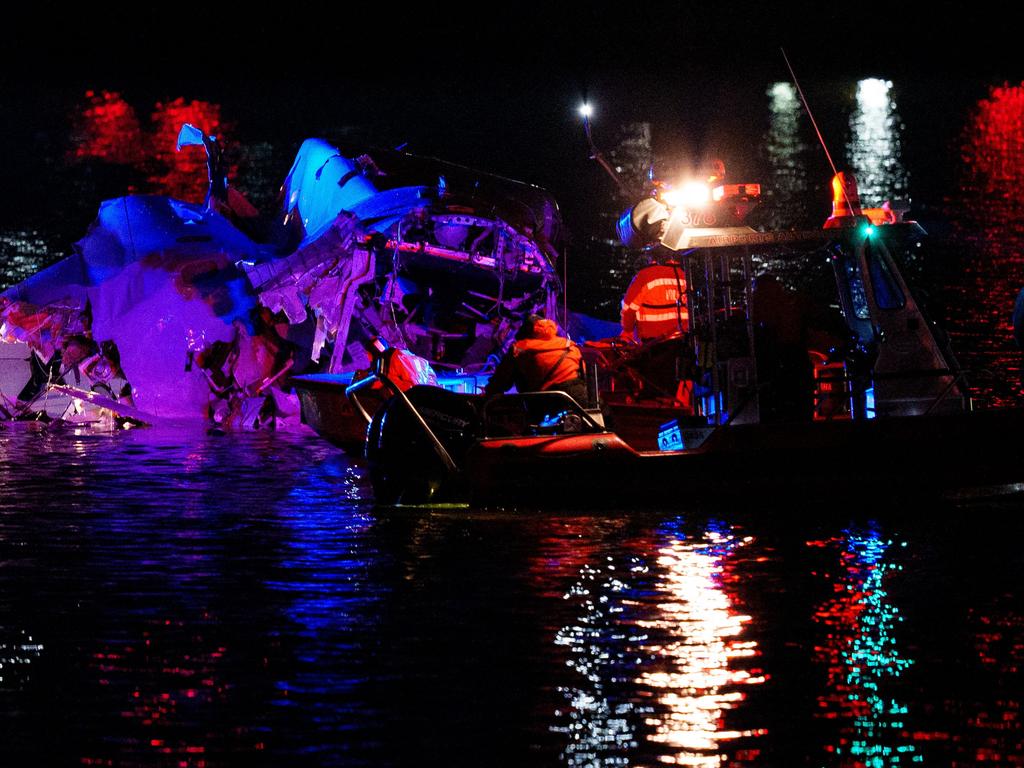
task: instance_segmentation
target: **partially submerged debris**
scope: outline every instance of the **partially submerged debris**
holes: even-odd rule
[[[561,288],[554,265],[559,222],[555,201],[536,187],[390,151],[351,159],[326,142],[313,139],[304,142],[283,187],[281,211],[260,229],[236,217],[221,170],[211,167],[211,183],[220,191],[203,206],[159,196],[130,196],[103,202],[96,222],[67,258],[0,295],[0,418],[69,420],[105,410],[137,423],[158,419],[208,419],[222,427],[258,428],[298,423],[298,403],[289,386],[290,375],[305,372],[353,373],[370,367],[369,342],[378,338],[421,359],[424,367],[488,370],[520,317],[539,310],[554,317]],[[259,243],[233,224],[265,232]]]

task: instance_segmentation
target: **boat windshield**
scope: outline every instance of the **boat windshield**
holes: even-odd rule
[[[885,258],[873,241],[869,240],[865,243],[865,259],[867,264],[873,291],[879,308],[887,310],[904,308],[906,301],[905,296],[893,274]]]

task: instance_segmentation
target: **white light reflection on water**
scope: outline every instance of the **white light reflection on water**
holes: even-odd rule
[[[49,236],[37,230],[31,229],[0,229],[0,291],[20,282],[60,258]]]
[[[703,541],[691,542],[674,539],[659,551],[658,566],[662,575],[656,589],[670,599],[658,604],[659,617],[637,623],[668,642],[646,646],[660,662],[668,662],[668,669],[641,673],[636,682],[655,690],[661,709],[647,718],[646,724],[655,728],[650,739],[678,750],[674,755],[664,755],[660,761],[670,764],[696,766],[720,766],[727,760],[722,751],[722,742],[764,734],[762,730],[731,730],[723,727],[726,711],[736,708],[746,695],[739,687],[764,683],[765,678],[736,667],[735,659],[754,657],[758,654],[756,641],[743,640],[744,626],[752,617],[736,613],[721,581],[723,563],[735,549],[751,541],[708,530]]]
[[[4,638],[5,633],[0,626],[0,639],[5,640],[0,643],[0,691],[19,690],[25,683],[28,677],[27,670],[30,664],[40,657],[44,648],[43,644],[34,640],[32,636],[23,630],[19,631],[16,639]]]
[[[638,655],[638,647],[646,638],[638,635],[623,619],[623,603],[633,581],[647,573],[647,566],[634,557],[620,576],[613,561],[597,567],[586,565],[580,570],[580,578],[563,598],[580,602],[582,610],[576,624],[563,627],[556,633],[555,644],[569,648],[570,657],[566,662],[581,678],[578,686],[559,688],[570,704],[567,726],[552,729],[564,732],[569,738],[562,755],[564,764],[572,767],[630,765],[629,753],[637,748],[638,708],[634,702],[617,695],[617,684],[630,678],[633,667],[644,660]]]
[[[576,623],[560,629],[554,642],[570,649],[566,664],[579,675],[577,686],[560,688],[570,704],[569,712],[556,714],[568,723],[557,730],[569,736],[562,761],[569,766],[628,765],[653,747],[660,763],[697,766],[719,766],[738,755],[727,753],[727,743],[767,733],[762,729],[733,730],[726,725],[729,710],[735,710],[747,696],[742,687],[765,683],[764,675],[740,667],[760,654],[756,642],[744,638],[745,626],[752,618],[737,611],[722,581],[732,553],[750,541],[709,529],[699,540],[689,540],[671,526],[662,534],[655,567],[650,567],[639,557],[620,567],[613,560],[599,566],[587,565],[564,599],[577,601],[583,610]]]
[[[771,174],[767,192],[776,204],[772,225],[780,228],[794,225],[801,219],[799,200],[807,191],[807,171],[804,157],[809,145],[800,137],[800,122],[802,109],[795,86],[786,82],[775,82],[767,90],[769,113],[769,129],[765,139],[765,149]]]
[[[893,83],[887,80],[872,78],[858,81],[856,95],[856,106],[850,120],[850,136],[847,146],[847,158],[857,178],[862,203],[867,206],[878,206],[887,200],[905,199],[908,193],[908,174],[902,160],[902,134],[904,127],[892,94]]]

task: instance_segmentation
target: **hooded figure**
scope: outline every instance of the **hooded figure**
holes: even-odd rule
[[[491,397],[504,393],[514,384],[518,392],[559,391],[565,392],[581,403],[585,402],[587,394],[585,382],[581,375],[582,357],[580,350],[572,341],[558,335],[558,329],[554,321],[531,314],[524,322],[516,336],[516,340],[501,360],[484,391],[486,396]]]

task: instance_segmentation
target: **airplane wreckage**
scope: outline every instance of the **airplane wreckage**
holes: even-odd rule
[[[524,315],[536,311],[555,318],[562,289],[555,266],[560,220],[554,199],[537,187],[390,150],[351,158],[321,139],[308,139],[302,145],[281,189],[281,204],[270,226],[256,226],[259,214],[226,182],[218,141],[185,124],[177,146],[206,146],[211,188],[204,206],[160,196],[128,196],[102,202],[96,221],[68,257],[0,294],[0,419],[124,425],[206,419],[223,428],[281,427],[299,423],[299,402],[288,386],[289,376],[304,372],[346,373],[366,370],[384,345],[397,350],[410,383],[436,383],[436,373],[488,371]]]

